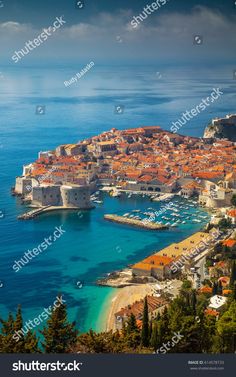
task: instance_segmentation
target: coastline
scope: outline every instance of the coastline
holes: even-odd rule
[[[122,286],[118,288],[114,286],[111,293],[106,299],[101,311],[103,315],[101,319],[99,317],[100,324],[101,322],[101,327],[102,331],[108,331],[115,330],[115,313],[128,305],[132,305],[136,301],[143,299],[147,295],[153,295],[153,286],[158,282],[150,282],[143,284],[133,284]],[[111,283],[106,285],[112,287]]]
[[[153,284],[147,283],[148,284],[143,284],[128,286],[120,288],[116,288],[107,299],[102,309],[103,313],[103,323],[101,323],[102,331],[106,331],[115,330],[115,313],[119,311],[120,309],[125,307],[129,304],[132,305],[136,301],[143,299],[147,295],[151,295],[153,292],[153,287],[152,289]]]

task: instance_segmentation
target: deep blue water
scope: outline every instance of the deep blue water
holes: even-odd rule
[[[155,232],[139,230],[105,222],[102,217],[104,213],[124,213],[136,208],[145,210],[149,207],[160,208],[161,204],[154,204],[143,198],[115,198],[105,197],[103,205],[84,214],[81,218],[74,212],[48,214],[27,222],[17,221],[17,215],[27,209],[20,204],[19,199],[10,196],[10,187],[14,184],[15,176],[21,174],[23,165],[35,160],[39,151],[52,149],[60,144],[78,141],[113,127],[121,129],[143,125],[159,125],[166,129],[170,128],[172,121],[176,121],[184,111],[195,106],[205,97],[209,95],[213,87],[219,87],[225,92],[221,98],[182,129],[182,133],[201,137],[205,126],[212,117],[224,115],[229,112],[233,112],[235,84],[229,74],[229,69],[207,72],[199,72],[196,78],[195,72],[186,71],[163,70],[161,79],[157,78],[158,67],[134,68],[115,67],[111,69],[96,66],[76,84],[66,88],[63,83],[83,67],[43,69],[31,68],[1,69],[4,78],[0,80],[0,156],[1,160],[0,179],[0,210],[6,214],[0,220],[0,279],[3,283],[0,293],[0,315],[5,317],[9,310],[14,310],[21,303],[25,320],[38,316],[44,308],[52,304],[58,292],[63,294],[67,302],[70,319],[76,320],[79,328],[83,330],[100,328],[101,308],[113,289],[95,286],[96,279],[111,271],[124,267],[169,244],[180,240],[200,228],[201,224],[186,224],[168,231]],[[12,266],[15,260],[20,259],[24,252],[35,247],[53,232],[54,228],[63,224],[66,232],[61,238],[17,273],[13,271]],[[46,105],[46,114],[41,116],[35,114],[35,105]],[[121,115],[114,114],[114,105],[125,105],[125,112]],[[84,284],[80,290],[77,285],[78,280]]]

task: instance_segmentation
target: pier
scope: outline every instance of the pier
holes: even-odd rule
[[[104,219],[108,221],[114,222],[127,225],[133,226],[145,229],[152,230],[159,230],[168,229],[169,227],[165,225],[161,224],[158,224],[150,222],[143,222],[142,220],[132,219],[121,216],[109,214],[105,215],[104,214]]]
[[[47,209],[51,206],[46,206],[44,207],[38,208],[23,214],[18,216],[18,219],[21,220],[27,220],[35,218],[36,216],[45,211],[45,209]]]

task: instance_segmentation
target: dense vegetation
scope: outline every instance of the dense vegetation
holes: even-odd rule
[[[39,341],[35,333],[30,331],[17,342],[13,338],[14,333],[22,328],[23,324],[20,306],[15,317],[10,313],[7,320],[1,320],[0,345],[0,351],[7,353],[35,353],[39,352],[50,353],[78,352],[87,353],[151,353],[155,352],[162,353],[232,353],[236,351],[236,298],[235,265],[232,269],[231,280],[232,293],[229,298],[225,307],[218,320],[213,316],[205,315],[204,312],[208,304],[208,298],[204,294],[197,295],[188,282],[184,282],[180,293],[163,312],[150,322],[148,318],[148,308],[146,300],[144,301],[143,320],[142,329],[138,328],[135,318],[132,314],[127,323],[123,327],[122,331],[97,333],[91,330],[87,333],[78,335],[74,323],[68,323],[65,304],[60,305],[51,315],[41,333],[44,340]],[[172,339],[176,334],[180,334],[175,345]]]

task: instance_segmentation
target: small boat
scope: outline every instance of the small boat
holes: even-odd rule
[[[101,204],[103,204],[103,201],[99,200],[94,200],[94,203]]]
[[[110,194],[110,196],[115,197],[120,197],[121,193],[117,191],[111,191]]]
[[[182,224],[186,224],[186,221],[182,221]]]

